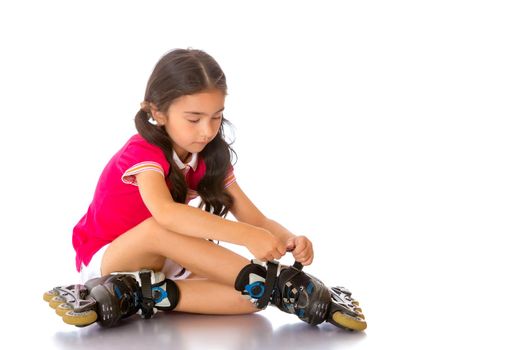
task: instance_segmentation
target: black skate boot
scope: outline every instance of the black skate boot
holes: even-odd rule
[[[259,309],[263,309],[270,303],[276,306],[282,311],[296,315],[303,321],[313,325],[326,321],[344,329],[360,331],[366,329],[367,325],[358,302],[351,298],[351,293],[343,287],[328,288],[320,280],[302,271],[302,264],[297,262],[292,266],[284,266],[275,261],[265,263],[252,259],[252,263],[243,268],[236,279],[235,288],[250,299]]]
[[[165,278],[163,273],[159,272],[155,273],[150,270],[142,270],[138,272],[127,272],[115,273],[87,281],[85,285],[80,284],[58,287],[44,294],[44,300],[48,302],[51,307],[55,309],[57,314],[62,317],[65,323],[81,327],[89,325],[96,321],[103,327],[113,327],[120,320],[138,313],[144,318],[151,318],[157,310],[169,311],[175,308],[179,299],[179,289],[173,281]]]

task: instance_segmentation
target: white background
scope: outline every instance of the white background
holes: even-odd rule
[[[523,243],[525,198],[525,106],[525,11],[520,1],[455,1],[268,1],[252,4],[247,2],[129,1],[17,1],[0,5],[1,192],[2,232],[2,300],[8,304],[1,333],[12,335],[12,340],[53,347],[49,340],[61,326],[40,299],[42,292],[57,284],[71,283],[76,280],[70,230],[86,210],[102,167],[135,131],[133,121],[153,66],[165,51],[178,47],[203,49],[215,57],[226,73],[229,87],[225,116],[235,125],[236,174],[240,185],[265,214],[297,233],[307,235],[314,243],[316,258],[309,270],[329,284],[346,284],[361,302],[369,325],[366,336],[348,345],[359,348],[421,348],[464,347],[522,349],[525,303]],[[269,322],[279,322],[281,313],[267,312]]]

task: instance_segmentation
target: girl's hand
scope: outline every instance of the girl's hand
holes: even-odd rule
[[[309,265],[312,263],[314,255],[312,242],[306,237],[302,236],[291,237],[287,242],[287,250],[292,252],[295,260],[301,263],[305,266]]]
[[[277,260],[281,258],[286,252],[286,245],[269,231],[258,227],[254,227],[253,231],[247,233],[247,241],[246,246],[249,251],[253,254],[256,259],[264,261]]]

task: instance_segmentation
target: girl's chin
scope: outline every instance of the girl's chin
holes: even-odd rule
[[[196,143],[192,143],[188,148],[187,151],[191,153],[196,153],[200,152],[206,147],[207,143],[202,143],[194,142]]]

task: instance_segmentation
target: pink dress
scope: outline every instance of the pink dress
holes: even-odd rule
[[[72,241],[76,252],[76,267],[79,272],[83,263],[86,267],[96,252],[119,236],[152,216],[142,200],[135,179],[135,175],[144,171],[157,171],[166,177],[169,170],[169,164],[160,148],[147,142],[142,136],[136,134],[113,156],[104,169],[98,182],[93,199],[86,213],[74,228]],[[186,165],[179,160],[175,152],[173,152],[176,164],[183,171],[188,187],[187,203],[198,196],[197,187],[206,172],[204,160],[199,158],[197,154],[193,154],[190,162]],[[225,188],[236,181],[232,166],[225,179]]]

